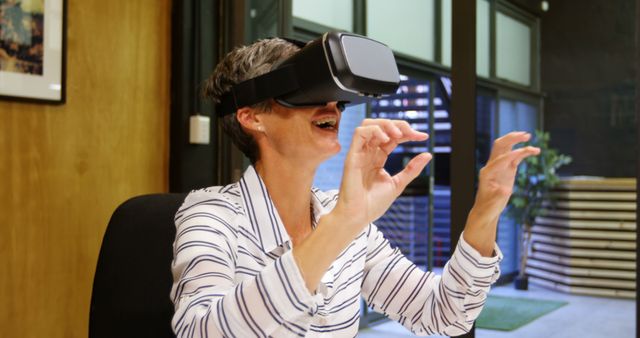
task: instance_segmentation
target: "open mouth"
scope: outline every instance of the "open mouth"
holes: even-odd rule
[[[312,122],[316,127],[327,131],[337,131],[338,128],[337,119],[336,117],[327,117]]]

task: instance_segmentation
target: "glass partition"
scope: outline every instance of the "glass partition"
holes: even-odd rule
[[[353,1],[347,0],[325,0],[321,1],[305,0],[293,0],[292,5],[293,16],[299,18],[339,30],[349,31],[353,31]]]
[[[538,106],[530,103],[519,100],[501,97],[498,101],[498,111],[496,125],[497,133],[496,137],[504,135],[512,131],[526,131],[534,135],[535,130],[539,128],[539,121]],[[497,234],[497,242],[504,254],[504,258],[500,266],[503,274],[516,273],[519,269],[519,261],[521,253],[518,245],[521,234],[518,230],[519,228],[511,218],[507,216],[507,213],[502,213],[499,222]]]
[[[526,131],[534,134],[535,129],[538,127],[538,108],[534,104],[513,99],[500,98],[499,103],[498,134],[503,135],[512,131]]]
[[[279,31],[278,15],[279,7],[278,1],[274,0],[247,0],[248,10],[248,17],[246,18],[245,27],[246,32],[245,41],[246,43],[250,43],[258,39],[277,36]]]
[[[450,243],[449,239],[450,225],[450,190],[448,166],[451,149],[451,125],[449,111],[449,92],[444,84],[449,82],[449,78],[435,78],[431,81],[415,78],[403,77],[399,90],[395,95],[372,102],[370,117],[375,118],[385,118],[407,121],[413,128],[430,134],[430,139],[426,142],[408,142],[397,147],[389,157],[384,167],[391,175],[398,172],[416,155],[425,151],[432,151],[434,158],[426,170],[410,184],[401,197],[396,200],[385,215],[376,222],[392,244],[396,246],[410,259],[422,269],[430,269],[444,266],[450,255]]]
[[[488,0],[476,0],[476,29],[476,71],[477,75],[488,78],[490,75],[491,45],[490,41],[491,37],[490,32],[490,23],[491,17],[490,4]]]
[[[382,41],[396,51],[422,60],[435,61],[435,21],[434,8],[435,0],[398,0],[394,1],[382,0],[366,0],[366,34],[371,38]]]
[[[452,0],[441,0],[441,63],[449,68],[451,66],[452,54]]]
[[[496,76],[503,79],[527,86],[531,86],[531,38],[532,34],[530,26],[512,17],[501,12],[497,12],[496,17]]]

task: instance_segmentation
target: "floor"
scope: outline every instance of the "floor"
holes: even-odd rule
[[[636,308],[634,300],[572,295],[553,291],[542,287],[530,284],[530,289],[526,291],[515,290],[512,285],[499,286],[492,289],[491,294],[527,298],[562,300],[570,303],[514,331],[508,332],[476,329],[475,338],[565,338],[569,337],[592,338],[628,338],[635,337]],[[373,327],[363,329],[357,337],[364,338],[395,338],[414,337],[409,331],[394,321],[388,321]]]

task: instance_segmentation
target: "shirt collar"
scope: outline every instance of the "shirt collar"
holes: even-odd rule
[[[263,181],[253,166],[248,166],[239,182],[241,199],[253,232],[256,234],[263,251],[268,253],[279,247],[284,246],[287,242],[290,248],[290,238]],[[314,217],[312,224],[314,228],[317,224],[320,217],[327,212],[325,208],[322,204],[323,196],[322,192],[316,189],[310,191]]]

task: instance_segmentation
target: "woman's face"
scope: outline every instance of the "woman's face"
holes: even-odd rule
[[[341,147],[338,141],[338,134],[341,112],[337,107],[336,102],[331,102],[324,106],[296,108],[289,108],[273,102],[271,112],[260,113],[263,130],[258,137],[262,138],[261,155],[272,151],[283,157],[304,163],[317,165],[340,151]]]

